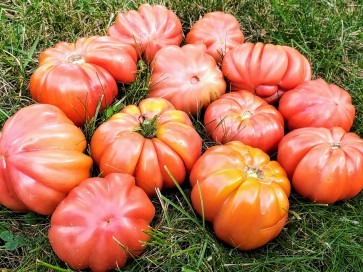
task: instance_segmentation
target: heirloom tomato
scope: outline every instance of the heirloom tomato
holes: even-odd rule
[[[259,43],[254,44],[250,43],[246,43],[237,46],[227,52],[223,59],[222,66],[223,73],[230,83],[232,90],[246,90],[255,94],[261,97],[270,103],[274,103],[278,101],[282,94],[303,82],[311,79],[311,68],[309,63],[305,56],[292,47]]]
[[[52,104],[60,108],[76,125],[80,126],[91,119],[95,114],[97,106],[101,102],[100,111],[111,104],[118,92],[118,90],[116,82],[130,83],[134,81],[137,68],[136,64],[137,60],[137,53],[133,47],[122,43],[116,39],[111,37],[106,37],[97,36],[88,38],[80,38],[74,43],[61,42],[41,53],[39,60],[39,66],[32,75],[30,79],[30,93],[33,99],[41,103]]]
[[[338,127],[328,128],[321,128],[308,127],[296,129],[284,136],[279,145],[277,159],[284,168],[291,179],[293,187],[299,194],[315,202],[328,204],[356,196],[363,189],[363,140],[356,134],[350,132],[346,132],[343,128]]]
[[[103,176],[113,172],[120,172],[133,175],[136,179],[136,184],[147,192],[149,196],[156,195],[155,188],[176,187],[165,168],[167,167],[178,183],[182,183],[185,177],[201,154],[202,140],[194,128],[191,121],[186,113],[175,109],[167,100],[160,98],[148,98],[141,101],[138,106],[134,105],[129,105],[122,109],[120,113],[115,114],[107,121],[97,128],[91,140],[91,151],[93,159],[100,169]]]
[[[205,111],[204,120],[204,125],[207,132],[214,141],[224,143],[235,140],[239,140],[245,144],[254,147],[259,148],[265,152],[270,153],[277,150],[278,143],[284,135],[284,120],[282,116],[275,107],[269,104],[261,98],[247,91],[237,91],[228,93],[223,95],[218,99],[210,104]]]
[[[145,244],[151,237],[145,232],[150,231],[149,225],[155,214],[154,206],[144,191],[135,185],[135,180],[131,175],[114,173],[102,178],[90,178],[83,181],[78,187],[74,188],[55,210],[51,218],[50,227],[48,235],[51,246],[58,257],[73,268],[78,270],[88,268],[95,272],[108,270],[123,267],[128,259],[132,259],[135,255],[140,255],[145,248]]]
[[[182,47],[172,46],[165,47],[158,52],[154,63],[149,86],[149,97],[161,97],[166,99],[172,103],[176,109],[181,110],[196,115],[198,111],[212,102],[226,92],[226,83],[221,72],[212,56],[208,55],[204,44],[189,44]]]
[[[237,20],[233,15],[229,14],[219,11],[215,11],[206,14],[192,26],[189,32],[186,36],[186,43],[191,44],[204,43],[207,47],[207,53],[214,57],[215,61],[219,63],[221,62],[223,57],[227,51],[236,46],[244,42],[244,36],[240,28],[240,26]]]
[[[352,98],[348,92],[334,84],[329,84],[320,78],[320,79],[307,81],[299,85],[292,90],[284,94],[280,100],[278,108],[286,121],[286,124],[289,130],[305,127],[324,127],[328,128],[337,126],[349,131],[352,126],[355,114],[355,108],[352,104]]]
[[[191,197],[193,208],[208,221],[212,222],[215,233],[218,238],[234,247],[244,250],[250,250],[262,246],[277,236],[281,231],[287,220],[289,207],[290,183],[283,168],[275,161],[271,161],[268,155],[259,149],[248,146],[238,141],[233,141],[223,145],[215,146],[210,148],[197,160],[190,174],[190,180],[192,187]]]
[[[22,211],[30,210],[45,215],[51,214],[62,199],[66,197],[69,191],[90,175],[90,170],[92,166],[92,159],[83,153],[87,144],[83,132],[71,122],[61,110],[54,106],[43,104],[36,104],[21,109],[6,121],[0,135],[0,203],[10,209]]]
[[[118,39],[124,43],[129,44],[135,47],[140,55],[142,55],[146,61],[151,61],[154,57],[158,50],[167,45],[180,45],[183,39],[182,26],[181,22],[174,12],[161,5],[151,5],[146,3],[139,6],[138,11],[134,10],[131,10],[125,13],[118,13],[114,25],[110,26],[108,30],[108,35]]]

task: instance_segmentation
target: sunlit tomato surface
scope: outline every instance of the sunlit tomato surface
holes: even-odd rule
[[[164,48],[158,52],[154,63],[149,86],[149,97],[161,97],[166,99],[172,103],[176,109],[181,110],[194,115],[200,110],[225,93],[226,89],[226,84],[221,71],[218,67],[212,56],[208,55],[204,44],[189,44],[182,47],[170,46]]]
[[[57,256],[73,268],[78,270],[88,268],[95,272],[100,272],[123,267],[128,259],[132,259],[134,255],[140,255],[146,247],[144,243],[151,238],[146,232],[150,230],[149,225],[155,214],[155,209],[152,203],[144,191],[135,185],[135,180],[131,175],[115,173],[102,178],[90,178],[83,181],[81,185],[71,191],[67,198],[62,201],[52,215],[49,233],[49,240],[52,247]]]
[[[244,250],[250,250],[262,246],[277,236],[281,231],[287,220],[289,207],[290,183],[283,168],[275,161],[271,161],[268,155],[259,149],[250,147],[238,141],[233,141],[223,145],[215,146],[207,150],[194,165],[190,175],[190,180],[192,187],[191,197],[193,208],[208,221],[212,222],[215,233],[218,238],[234,247]]]
[[[344,128],[348,132],[353,124],[355,113],[355,108],[352,104],[352,98],[348,92],[334,84],[328,84],[324,79],[319,79],[307,81],[301,84],[292,90],[284,94],[280,100],[278,108],[286,121],[287,126],[289,130],[305,127],[324,127],[328,128],[336,126]]]
[[[262,149],[265,152],[270,153],[277,150],[277,145],[284,135],[284,120],[282,116],[275,107],[269,104],[261,98],[247,91],[238,91],[225,94],[208,106],[205,112],[204,119],[204,125],[207,132],[214,141],[221,143],[226,143],[234,140],[238,140],[250,146]]]
[[[62,199],[66,197],[69,191],[90,175],[90,171],[92,164],[92,159],[83,153],[87,144],[83,132],[77,127],[55,106],[42,104],[36,104],[21,109],[6,121],[0,135],[0,203],[10,209],[24,211],[29,210],[46,215],[51,214]]]
[[[186,37],[186,43],[191,44],[204,43],[207,47],[207,53],[214,57],[215,60],[220,63],[225,53],[235,46],[240,44],[244,42],[244,36],[240,28],[240,26],[237,20],[233,15],[229,14],[219,11],[214,11],[206,14],[192,26],[189,32]]]
[[[69,118],[78,126],[82,125],[94,116],[97,106],[102,99],[100,110],[110,105],[118,93],[117,82],[130,83],[135,80],[137,56],[136,50],[132,46],[124,44],[112,37],[105,37],[97,36],[88,38],[80,38],[74,43],[61,42],[43,52],[39,58],[39,66],[32,75],[30,79],[30,93],[33,99],[38,102],[55,105],[64,111]]]
[[[155,195],[155,188],[175,187],[175,184],[165,168],[165,165],[179,184],[183,182],[185,177],[201,154],[202,140],[194,128],[187,114],[177,110],[167,101],[161,98],[148,98],[140,102],[138,106],[134,105],[127,106],[96,129],[91,141],[91,151],[93,159],[99,167],[103,176],[113,172],[119,172],[133,175],[136,179],[136,184],[147,192],[150,196]]]
[[[134,10],[131,10],[124,13],[118,13],[114,25],[110,26],[108,30],[108,35],[114,37],[127,44],[129,44],[135,47],[140,55],[142,55],[145,60],[150,61],[153,59],[158,50],[167,45],[180,45],[183,38],[182,29],[182,25],[179,19],[174,12],[161,5],[151,5],[146,3],[139,6],[138,11]]]
[[[294,189],[301,195],[315,202],[329,204],[337,201],[354,197],[363,189],[363,140],[356,134],[346,131],[340,127],[326,128],[320,128],[308,127],[294,130],[286,135],[281,141],[278,148],[278,154],[277,159],[284,168],[291,179]]]
[[[292,47],[269,44],[264,44],[259,42],[255,44],[251,43],[245,43],[235,47],[225,54],[222,64],[222,70],[224,75],[230,83],[232,90],[246,90],[255,94],[261,97],[270,103],[274,103],[278,101],[282,94],[292,89],[302,82],[311,79],[311,68],[309,63],[305,56]]]

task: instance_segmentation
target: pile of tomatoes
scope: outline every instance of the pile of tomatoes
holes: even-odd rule
[[[39,103],[21,109],[6,122],[0,135],[0,203],[10,209],[20,211],[31,211],[52,216],[48,239],[58,257],[75,269],[90,268],[96,272],[124,266],[128,259],[143,252],[155,210],[150,198],[164,188],[172,188],[188,179],[192,187],[191,201],[195,210],[212,224],[217,237],[232,246],[244,250],[250,250],[262,246],[277,236],[285,225],[288,215],[291,186],[298,193],[314,202],[331,203],[356,196],[363,188],[363,139],[350,131],[356,112],[348,92],[321,79],[311,79],[312,71],[308,59],[295,49],[288,46],[245,42],[239,23],[234,16],[218,11],[206,14],[190,28],[183,46],[182,24],[174,12],[161,5],[142,4],[138,9],[118,14],[115,22],[108,30],[108,36],[81,37],[75,43],[61,42],[43,52],[39,58],[39,66],[30,78],[30,95]],[[135,80],[139,58],[151,66],[148,96],[137,105],[128,105],[99,126],[88,144],[80,127],[94,118],[97,113],[113,103],[119,91],[118,83],[129,84]],[[206,132],[216,144],[202,154],[203,140],[194,127],[190,116],[203,116]],[[100,177],[89,177],[94,163],[101,172]],[[277,151],[277,161],[269,159]],[[83,153],[88,145],[90,156]]]

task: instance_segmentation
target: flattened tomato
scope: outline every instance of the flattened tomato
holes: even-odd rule
[[[30,79],[30,93],[33,99],[41,103],[51,104],[60,108],[76,125],[80,126],[91,119],[94,115],[98,104],[103,96],[100,111],[111,104],[118,92],[116,81],[127,83],[134,81],[137,69],[136,65],[137,57],[136,51],[132,46],[124,44],[112,37],[96,37],[81,38],[75,43],[60,42],[53,47],[46,50],[39,56],[39,66],[32,75]]]
[[[233,141],[223,145],[215,146],[207,150],[196,162],[190,174],[190,180],[192,187],[191,198],[193,206],[200,215],[204,215],[206,220],[212,222],[216,236],[223,241],[242,250],[249,250],[257,248],[265,244],[277,236],[284,226],[287,219],[289,207],[290,183],[283,168],[275,161],[271,161],[268,155],[259,149],[250,147],[238,141]]]
[[[278,148],[278,154],[277,159],[284,168],[291,179],[294,189],[301,195],[315,202],[329,204],[337,201],[354,197],[363,189],[363,141],[358,135],[346,131],[340,127],[326,128],[320,128],[308,127],[296,129],[286,135],[281,141]]]
[[[270,153],[277,150],[278,143],[284,135],[284,120],[282,116],[276,109],[261,98],[247,91],[238,91],[225,94],[209,105],[205,112],[204,119],[204,123],[206,130],[212,139],[217,142],[224,143],[235,140],[239,140],[245,144],[254,147],[259,148],[265,152]]]
[[[151,76],[149,87],[149,97],[161,97],[166,99],[172,103],[176,109],[184,111],[195,115],[200,110],[225,93],[226,89],[226,83],[221,72],[212,56],[208,55],[204,44],[189,44],[182,47],[170,46],[161,49],[156,56]]]
[[[292,47],[259,43],[254,44],[250,43],[245,43],[235,47],[225,54],[222,64],[222,70],[225,77],[229,80],[232,90],[246,90],[255,94],[261,97],[270,103],[274,103],[278,101],[282,94],[303,82],[311,79],[311,68],[309,63],[305,56]]]
[[[174,12],[161,5],[151,5],[146,3],[139,6],[138,11],[132,10],[125,13],[118,13],[115,23],[108,30],[108,35],[114,37],[127,44],[134,46],[140,54],[142,54],[145,60],[150,61],[154,58],[155,54],[163,47],[169,45],[180,45],[183,39],[182,26],[181,22]]]
[[[150,230],[149,225],[155,214],[155,209],[152,203],[144,191],[136,186],[134,178],[126,174],[115,173],[102,178],[90,178],[83,181],[80,186],[74,188],[60,204],[54,212],[51,219],[51,226],[49,230],[49,237],[50,243],[57,256],[73,268],[78,270],[88,268],[95,272],[108,270],[123,267],[128,259],[141,254],[145,248],[145,242],[151,238],[146,232]]]
[[[70,190],[79,185],[82,180],[89,177],[92,164],[92,159],[83,153],[87,144],[83,132],[77,127],[55,106],[43,104],[37,104],[23,108],[5,122],[0,137],[0,203],[13,210],[28,210],[47,215],[51,214],[59,203],[65,198]]]
[[[149,196],[155,195],[155,188],[174,187],[174,183],[164,167],[167,166],[179,184],[185,180],[186,173],[190,171],[196,160],[201,156],[202,142],[200,137],[193,127],[192,123],[186,113],[175,109],[167,100],[160,98],[147,98],[140,102],[138,106],[132,105],[127,106],[96,129],[91,141],[91,150],[92,156],[95,162],[99,167],[103,175],[115,172],[120,172],[133,175],[136,179],[136,184],[145,190]]]
[[[352,104],[352,98],[348,92],[334,84],[329,84],[320,78],[315,80],[306,81],[283,95],[279,103],[279,110],[286,121],[287,126],[289,130],[305,127],[324,127],[329,128],[337,126],[349,131],[353,124],[355,113],[355,108]]]
[[[221,63],[224,55],[232,48],[244,42],[244,36],[240,28],[240,26],[237,20],[233,15],[229,14],[219,11],[215,11],[206,14],[198,21],[192,26],[189,32],[186,37],[186,43],[191,44],[204,43],[207,47],[207,53],[212,56],[217,61],[215,62]]]

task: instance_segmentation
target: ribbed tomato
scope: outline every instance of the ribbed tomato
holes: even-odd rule
[[[83,132],[70,121],[61,110],[54,106],[43,104],[36,104],[21,109],[5,122],[0,135],[0,203],[10,209],[23,211],[28,210],[47,215],[51,214],[59,203],[66,197],[69,191],[90,175],[90,170],[92,166],[92,159],[83,153],[87,144]]]
[[[124,43],[129,44],[135,47],[140,55],[143,55],[144,60],[151,61],[155,55],[162,47],[169,45],[180,45],[183,39],[182,26],[181,22],[174,12],[161,5],[151,5],[146,3],[139,6],[138,11],[135,10],[131,10],[124,13],[118,13],[115,23],[108,30],[108,35],[118,39]]]
[[[172,46],[165,47],[158,52],[154,63],[149,86],[149,97],[161,97],[166,99],[172,103],[176,109],[181,110],[194,115],[200,110],[225,93],[226,89],[226,84],[221,71],[218,67],[212,56],[208,55],[204,44],[189,44],[182,47]]]
[[[91,119],[94,115],[97,107],[102,98],[100,110],[111,104],[118,92],[116,81],[126,83],[134,81],[137,69],[136,63],[137,59],[137,53],[133,47],[122,43],[116,39],[111,37],[106,37],[97,36],[88,38],[80,38],[74,43],[61,42],[43,52],[39,58],[39,66],[32,75],[30,79],[30,93],[33,99],[38,102],[55,105],[64,111],[69,118],[77,125],[80,126]]]
[[[121,110],[121,112],[114,115],[107,121],[97,128],[91,140],[91,150],[92,156],[95,162],[99,167],[102,175],[106,175],[110,173],[117,172],[125,173],[133,175],[136,179],[136,184],[147,192],[150,196],[155,195],[155,188],[172,187],[176,186],[164,167],[168,168],[178,183],[182,183],[185,179],[186,173],[190,171],[196,160],[201,156],[202,140],[194,128],[191,121],[186,113],[175,109],[167,100],[160,98],[148,98],[141,101],[138,106],[134,105],[127,106]]]
[[[363,141],[357,134],[350,132],[346,132],[343,128],[337,127],[329,128],[321,128],[307,127],[293,130],[284,137],[279,144],[277,160],[284,168],[291,179],[294,189],[301,195],[315,202],[327,204],[354,197],[363,189]]]
[[[259,149],[250,147],[238,141],[233,141],[223,145],[211,147],[196,162],[190,174],[190,180],[192,187],[191,197],[193,208],[208,221],[212,222],[215,233],[218,238],[234,247],[244,250],[250,250],[262,246],[274,238],[280,233],[286,222],[289,208],[290,183],[283,168],[275,161],[271,161],[268,155]]]
[[[205,111],[204,120],[204,125],[208,133],[213,140],[220,143],[226,143],[230,141],[237,140],[253,147],[259,148],[265,152],[270,153],[277,150],[278,143],[284,135],[284,120],[282,116],[275,107],[269,104],[261,98],[247,91],[237,91],[228,93],[223,95],[218,99],[210,104]]]
[[[145,243],[151,237],[145,232],[150,230],[149,225],[155,214],[155,207],[143,190],[135,186],[135,180],[131,175],[115,173],[102,178],[90,178],[83,181],[78,187],[74,188],[53,213],[48,236],[52,247],[57,256],[73,268],[78,270],[88,268],[96,272],[101,272],[125,266],[126,261],[136,255],[140,255],[145,248]]]
[[[255,44],[247,43],[234,47],[233,49],[226,53],[222,63],[222,70],[225,77],[229,80],[232,90],[246,90],[255,94],[261,97],[270,103],[274,103],[278,101],[282,94],[303,82],[311,79],[311,68],[309,63],[305,56],[292,47],[269,44],[264,44],[259,42]]]
[[[217,63],[221,63],[222,59],[226,52],[227,52],[234,47],[244,42],[244,36],[240,28],[239,22],[237,20],[233,15],[219,11],[214,11],[206,14],[192,26],[190,30],[186,36],[186,43],[191,44],[195,44],[202,43],[207,46],[207,53],[212,56],[213,56]]]
[[[337,126],[349,131],[353,124],[355,113],[355,108],[352,104],[352,98],[348,92],[334,84],[329,84],[323,79],[319,78],[319,79],[307,81],[299,85],[295,88],[283,95],[279,103],[278,109],[281,113],[286,121],[287,126],[289,130],[305,127],[324,127],[329,128]]]

